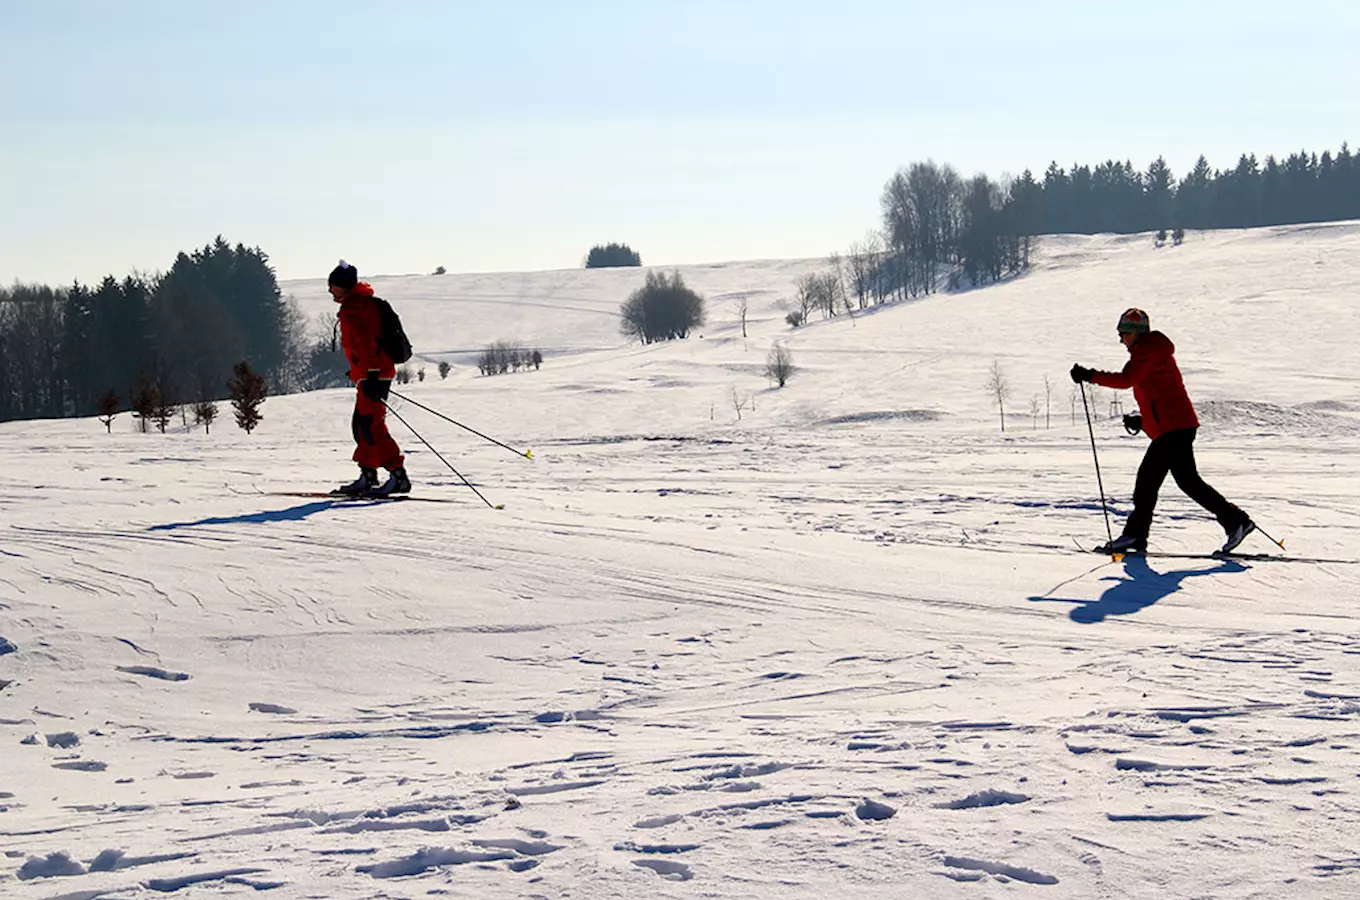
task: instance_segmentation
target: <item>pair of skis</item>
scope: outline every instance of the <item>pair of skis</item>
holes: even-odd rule
[[[310,499],[326,499],[348,504],[399,502],[458,503],[454,498],[438,498],[414,496],[407,494],[375,495],[353,495],[335,491],[267,491],[257,490],[250,492],[240,492],[255,496],[268,496],[291,497]],[[504,509],[502,504],[494,508]]]
[[[1130,555],[1150,558],[1253,562],[1286,562],[1324,564],[1360,564],[1360,560],[1293,556],[1288,556],[1278,553],[1246,553],[1234,551],[1226,552],[1219,550],[1208,553],[1197,553],[1166,551],[1132,551],[1112,552],[1103,547],[1088,549],[1077,544],[1077,549],[1084,553],[1089,552],[1112,556],[1115,562],[1120,562]],[[1274,542],[1283,550],[1285,545],[1270,538]]]

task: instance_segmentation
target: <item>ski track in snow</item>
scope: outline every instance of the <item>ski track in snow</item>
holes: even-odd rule
[[[1066,326],[1052,312],[1053,357],[1016,361],[1062,374],[1072,359],[1119,358],[1084,330],[1117,305],[1159,305],[1118,285],[1165,291],[1167,275],[1126,247],[1089,239],[1055,240],[1046,268],[1007,287],[921,302],[796,334],[808,390],[761,393],[749,420],[715,423],[733,366],[751,363],[739,337],[714,325],[702,359],[691,346],[572,357],[560,372],[423,385],[427,402],[466,401],[469,422],[505,414],[507,438],[550,433],[533,466],[464,442],[467,464],[508,507],[488,512],[426,454],[411,453],[428,492],[469,502],[357,508],[230,493],[259,458],[327,484],[346,472],[347,391],[272,400],[255,437],[106,435],[80,422],[0,426],[5,457],[50,474],[43,488],[12,493],[0,539],[0,895],[19,898],[243,895],[408,896],[823,896],[851,890],[916,896],[1209,897],[1342,897],[1358,891],[1360,706],[1359,566],[1083,556],[1070,551],[1103,529],[1083,422],[1037,429],[1022,415],[1003,439],[980,391],[921,395],[835,368],[857,347],[892,349],[923,386],[974,379],[1010,343],[980,336],[994,310],[1050,290],[1112,295]],[[1240,370],[1230,379],[1197,373],[1207,412],[1199,459],[1208,479],[1312,556],[1349,559],[1360,527],[1360,396],[1352,382],[1330,402],[1282,387],[1255,335],[1209,354],[1206,323],[1235,292],[1240,250],[1225,239],[1190,256],[1210,295],[1178,313],[1186,361]],[[1196,551],[1217,539],[1215,526],[1168,483],[1154,528],[1163,550]],[[1098,431],[1115,515],[1123,516],[1141,445],[1104,419]],[[1356,328],[1285,326],[1316,358]],[[640,413],[660,393],[687,398],[663,425]],[[1312,238],[1360,250],[1360,227]],[[552,293],[492,286],[479,302]],[[290,434],[334,428],[336,435],[302,447]],[[986,350],[967,358],[955,317]],[[731,291],[766,269],[728,271]],[[925,332],[940,344],[929,352],[901,335]]]

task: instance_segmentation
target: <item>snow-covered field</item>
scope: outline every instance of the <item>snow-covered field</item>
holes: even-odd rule
[[[1184,247],[1155,249],[1149,236],[1050,238],[1033,273],[1003,286],[905,303],[792,331],[782,322],[794,281],[816,260],[681,268],[711,302],[703,336],[651,348],[622,344],[613,312],[643,277],[639,270],[372,279],[402,315],[431,376],[405,393],[517,448],[533,448],[529,462],[403,402],[394,407],[504,511],[490,510],[396,423],[420,497],[451,501],[360,505],[255,492],[325,488],[351,478],[348,389],[271,399],[253,436],[224,421],[211,433],[136,434],[124,415],[108,436],[94,420],[2,424],[0,440],[0,894],[6,898],[192,896],[360,897],[789,897],[1340,898],[1360,893],[1360,322],[1360,223],[1191,235]],[[1171,338],[1204,422],[1197,448],[1205,477],[1307,562],[1151,557],[1116,562],[1075,549],[1106,539],[1084,417],[1066,373],[1072,362],[1115,369],[1125,360],[1113,324],[1125,306],[1141,305]],[[1100,462],[1119,528],[1145,438],[1124,435],[1103,388],[1094,399]],[[1219,528],[1168,482],[1151,537],[1156,550],[1196,554],[1220,543]],[[466,352],[498,338],[544,347],[542,371],[479,378]],[[772,339],[785,339],[800,369],[781,391],[760,374]],[[984,383],[995,361],[1013,386],[1005,434]],[[312,313],[329,304],[319,280],[284,285]],[[743,340],[735,306],[744,293],[752,315]],[[432,371],[440,358],[457,365],[446,382]],[[1257,535],[1243,550],[1273,550]]]

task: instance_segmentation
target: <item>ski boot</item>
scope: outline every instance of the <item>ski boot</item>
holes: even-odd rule
[[[1142,554],[1146,552],[1147,546],[1147,540],[1128,535],[1124,535],[1096,548],[1094,552],[1105,554]]]
[[[395,495],[409,494],[411,490],[411,483],[404,467],[398,467],[391,470],[387,481],[380,486],[376,486],[368,492],[366,496],[379,497],[387,497]]]
[[[378,486],[377,473],[375,468],[362,467],[360,474],[356,480],[346,485],[337,488],[331,492],[337,495],[352,497],[360,497],[367,496]]]
[[[1228,532],[1224,545],[1218,552],[1219,556],[1229,554],[1239,546],[1246,537],[1256,530],[1255,524],[1249,517]]]

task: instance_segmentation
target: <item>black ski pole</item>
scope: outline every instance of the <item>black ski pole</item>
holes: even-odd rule
[[[1257,524],[1256,527],[1256,531],[1278,546],[1281,550],[1285,550],[1285,544],[1281,541],[1273,537]]]
[[[402,417],[384,401],[386,408],[442,462],[489,507],[497,510],[504,509],[504,504],[493,504],[451,464]]]
[[[1106,503],[1096,447],[1092,422],[1084,382],[1080,385],[1090,440],[1102,507],[1104,515],[1108,539],[1112,544],[1113,540],[1108,507]]]
[[[456,420],[413,399],[391,390],[391,394],[417,407],[433,414],[491,443],[531,460],[533,458],[530,450],[521,451],[486,435]]]

